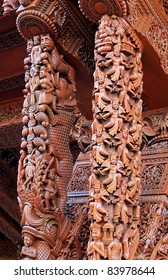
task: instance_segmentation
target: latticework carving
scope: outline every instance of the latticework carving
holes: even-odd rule
[[[91,222],[90,230],[91,232],[87,251],[89,259],[133,259],[139,242],[139,231],[138,227],[139,217],[140,178],[141,170],[141,157],[140,148],[142,135],[141,131],[142,125],[142,102],[141,98],[142,88],[142,72],[141,57],[142,45],[137,37],[126,21],[115,16],[104,15],[100,22],[95,41],[95,55],[96,69],[94,74],[93,107],[94,120],[92,126],[92,137],[93,143],[91,165],[89,211]]]
[[[147,37],[148,40],[154,48],[158,54],[160,58],[161,62],[161,64],[166,74],[168,71],[168,30],[167,28],[168,24],[168,20],[166,15],[160,5],[153,0],[144,0],[146,1],[138,0],[129,0],[127,1],[130,13],[129,14],[127,18],[132,25],[137,31],[142,33],[143,35]],[[163,3],[165,2],[163,1],[159,1]]]

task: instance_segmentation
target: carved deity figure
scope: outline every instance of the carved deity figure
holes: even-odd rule
[[[128,148],[128,147],[132,149],[134,152],[135,148],[131,142],[131,139],[132,141],[130,134],[129,136],[129,131],[127,127],[123,127],[122,130],[120,138],[121,140],[120,144],[117,149],[118,158],[121,160],[125,167],[127,167],[132,159],[132,157],[131,153]]]
[[[133,203],[132,201],[128,196],[128,195],[125,182],[124,180],[123,182],[120,189],[119,189],[113,194],[118,197],[111,201],[114,203],[115,203],[114,209],[114,213],[113,222],[117,222],[120,221],[124,223],[125,224],[132,221],[132,214],[130,210],[130,208],[127,204],[128,202],[130,206],[134,204]]]
[[[113,136],[117,135],[121,130],[123,123],[123,119],[124,117],[123,112],[124,114],[124,110],[119,104],[119,100],[120,99],[117,98],[113,99],[112,104],[106,107],[106,111],[108,107],[110,115],[111,115],[109,121],[105,124],[105,128],[108,129],[110,135]]]
[[[110,199],[109,195],[106,190],[101,188],[100,183],[101,182],[95,181],[94,189],[92,193],[91,194],[90,193],[91,197],[89,200],[90,204],[90,208],[91,214],[93,211],[93,219],[97,221],[95,222],[99,222],[102,220],[103,216],[104,213],[105,215],[104,220],[108,221],[108,212],[103,205],[103,201],[105,201],[107,205],[108,204],[110,203]]]
[[[33,39],[33,46],[31,52],[31,62],[34,66],[34,64],[36,65],[40,64],[41,60],[40,62],[40,55],[42,52],[42,50],[40,44],[40,36],[34,36]]]
[[[44,104],[51,105],[52,110],[55,112],[57,112],[56,105],[56,95],[54,87],[51,76],[47,71],[46,67],[44,66],[42,66],[40,70],[40,77],[39,84],[38,84],[41,88],[39,96],[39,105]]]
[[[100,54],[104,52],[111,51],[112,49],[112,40],[111,36],[112,34],[112,30],[111,30],[108,16],[104,15],[100,24],[99,29],[97,32],[97,38],[95,44],[95,46],[97,50]]]
[[[101,230],[100,226],[92,224],[91,227],[92,225],[92,237],[93,241],[89,241],[88,247],[87,251],[89,259],[92,260],[99,260],[102,258],[100,257],[105,257],[105,250],[103,242],[101,240]]]
[[[107,191],[110,193],[112,193],[117,189],[115,188],[119,188],[120,186],[122,175],[120,175],[124,173],[125,172],[121,170],[120,165],[121,164],[117,163],[117,158],[116,154],[112,153],[109,157],[108,161],[106,162],[104,162],[105,168],[104,172],[109,171],[108,177],[104,180],[103,181],[103,185],[107,187]]]
[[[32,181],[34,177],[35,167],[35,155],[33,154],[34,152],[32,145],[32,143],[29,143],[27,146],[28,151],[28,155],[24,158],[23,165],[23,166],[25,169],[25,175],[26,179],[24,183],[24,187],[26,188],[29,188],[29,186]]]
[[[45,198],[44,199],[43,203],[44,209],[49,210],[54,210],[56,207],[56,200],[55,202],[56,197],[55,196],[57,192],[56,183],[56,170],[54,169],[50,169],[47,178],[45,174],[44,177],[42,180],[42,181],[45,185],[44,184],[42,188],[44,195],[41,195]]]
[[[107,67],[107,75],[110,76],[110,79],[115,82],[119,80],[119,78],[122,78],[124,73],[124,67],[126,58],[124,54],[122,53],[121,52],[121,46],[122,45],[119,44],[115,45],[113,51],[106,54],[105,59],[104,66]]]
[[[108,250],[108,259],[111,260],[121,260],[122,258],[123,251],[123,247],[122,244],[121,239],[123,232],[123,226],[121,223],[120,225],[116,225],[116,227],[114,233],[114,238],[110,244],[109,243]]]

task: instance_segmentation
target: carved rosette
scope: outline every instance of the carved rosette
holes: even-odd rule
[[[30,8],[24,9],[20,11],[18,11],[19,13],[18,17],[16,22],[18,30],[24,39],[28,40],[34,36],[42,34],[50,33],[50,34],[54,40],[58,40],[58,28],[54,21],[47,15],[52,13],[53,8],[51,5],[50,1],[46,1],[43,3],[44,1],[35,1],[38,2],[33,5],[33,8],[35,7],[36,9],[32,9],[31,5],[30,4]]]
[[[71,176],[73,165],[73,161],[69,146],[69,136],[74,120],[73,113],[75,106],[75,92],[76,90],[74,69],[68,64],[63,59],[59,54],[53,40],[49,34],[53,34],[53,38],[56,38],[57,34],[50,23],[42,13],[28,9],[20,13],[17,20],[19,30],[23,37],[27,39],[27,50],[28,56],[24,59],[25,77],[25,90],[24,88],[25,99],[23,105],[22,114],[23,128],[22,133],[20,157],[18,171],[18,199],[22,216],[21,224],[24,241],[24,245],[21,252],[23,259],[56,259],[58,256],[69,233],[71,228],[71,224],[69,220],[65,215],[65,208],[67,200],[67,187]],[[45,1],[45,9],[52,1]]]
[[[124,17],[126,17],[128,12],[127,4],[125,0],[116,0],[112,1],[108,0],[89,0],[91,1],[85,0],[78,0],[79,6],[84,15],[91,21],[95,23],[96,23],[101,19],[102,15],[107,14],[109,15],[114,14],[117,16]]]
[[[94,75],[93,105],[92,144],[91,174],[90,179],[89,216],[91,221],[90,232],[90,238],[87,251],[89,259],[133,259],[139,242],[139,231],[138,227],[140,215],[139,199],[140,193],[141,157],[140,147],[142,139],[142,102],[141,98],[142,90],[142,68],[141,57],[142,47],[141,43],[133,30],[125,20],[115,16],[104,15],[101,19],[95,40],[95,59],[96,67]]]

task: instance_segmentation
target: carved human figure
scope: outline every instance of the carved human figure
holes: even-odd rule
[[[131,101],[130,97],[128,93],[134,94],[134,92],[132,88],[131,87],[131,83],[128,81],[130,81],[129,74],[128,72],[125,72],[123,76],[123,80],[121,80],[120,84],[122,87],[119,94],[119,99],[120,105],[122,105],[126,113],[129,113],[130,111],[131,105]]]
[[[110,27],[109,17],[106,15],[104,15],[100,24],[99,29],[96,34],[97,39],[96,39],[95,43],[95,47],[96,47],[98,53],[101,54],[104,52],[105,53],[112,50],[112,31]]]
[[[45,175],[44,176],[42,180],[42,182],[45,184],[42,186],[42,190],[44,193],[44,208],[47,210],[53,210],[57,207],[56,206],[55,196],[57,192],[56,181],[56,171],[53,167],[53,169],[49,170],[47,177],[47,179]]]
[[[42,54],[42,50],[40,44],[40,36],[34,36],[33,39],[33,46],[31,52],[31,62],[33,65],[37,65],[40,64],[41,61],[40,56],[41,52]]]
[[[26,245],[22,247],[21,255],[22,255],[24,260],[32,260],[37,258],[37,251],[35,247],[33,245],[34,241],[34,237],[31,234],[27,233],[22,234],[24,235],[24,245]]]
[[[103,142],[106,138],[105,131],[103,134],[102,128],[100,125],[97,129],[96,134],[96,145],[93,146],[92,153],[93,157],[96,161],[96,162],[100,164],[103,163],[106,158],[107,158],[108,154],[108,153]]]
[[[129,132],[132,138],[133,145],[137,145],[139,146],[142,140],[141,137],[142,139],[142,124],[138,123],[137,122],[137,121],[133,119],[131,123],[131,125],[129,129]]]
[[[108,164],[104,163],[105,166],[106,164],[106,169],[110,170],[109,171],[108,177],[103,181],[103,186],[106,186],[109,193],[113,193],[116,189],[120,187],[121,179],[122,178],[121,173],[123,174],[124,172],[120,169],[119,164],[117,164],[117,155],[112,153],[109,157]],[[103,171],[106,172],[106,170]]]
[[[27,145],[28,155],[24,158],[23,165],[23,166],[25,170],[25,177],[26,179],[24,183],[25,188],[29,188],[27,187],[31,184],[30,183],[33,179],[34,178],[35,166],[36,163],[35,162],[34,150],[32,146],[32,143],[28,143]]]
[[[121,160],[125,167],[128,167],[129,164],[132,159],[132,157],[131,153],[128,148],[128,147],[132,149],[134,151],[136,147],[131,143],[131,136],[129,135],[129,131],[127,127],[126,126],[122,128],[122,130],[120,138],[120,144],[117,149],[117,155],[120,160]]]
[[[131,207],[133,204],[132,200],[128,197],[128,195],[126,187],[125,181],[124,181],[121,186],[121,188],[117,190],[114,194],[118,198],[114,198],[112,201],[112,203],[116,204],[114,206],[114,213],[113,222],[118,222],[119,220],[125,224],[132,221],[132,214],[130,210],[129,206],[127,206],[127,201]]]
[[[31,52],[33,48],[33,40],[31,37],[27,42],[27,52],[30,57]]]
[[[112,35],[112,40],[114,44],[121,43],[121,40],[124,34],[124,28],[120,25],[118,20],[115,15],[112,15],[112,21],[110,27],[111,27],[111,31],[113,36]]]
[[[111,200],[110,199],[109,195],[105,189],[101,188],[100,182],[99,181],[95,181],[94,190],[90,193],[91,197],[88,201],[90,202],[89,207],[90,205],[90,212],[93,213],[93,218],[96,222],[100,222],[102,220],[103,216],[104,213],[105,215],[104,220],[108,221],[108,212],[103,205],[103,201],[105,201],[107,205],[108,204],[109,204]]]
[[[120,106],[119,105],[119,100],[120,99],[116,98],[114,100],[113,98],[112,105],[111,103],[108,107],[109,111],[108,116],[110,112],[110,116],[111,114],[109,121],[105,124],[105,128],[107,128],[111,136],[115,136],[116,134],[120,132],[123,124],[123,119],[124,117],[123,112],[124,114],[124,109]],[[107,111],[107,108],[106,109]]]
[[[127,188],[127,190],[129,197],[133,197],[138,190],[139,192],[140,186],[140,178],[136,176],[137,175],[133,172],[135,171],[133,170],[130,177],[128,181]]]
[[[117,225],[116,225],[114,233],[114,238],[110,244],[109,243],[108,250],[108,259],[111,260],[120,260],[122,259],[123,249],[121,240],[123,232],[123,225],[121,224]]]
[[[95,103],[96,101],[98,105],[100,109],[106,108],[105,107],[110,101],[110,99],[107,92],[105,86],[106,88],[105,80],[106,82],[106,76],[104,72],[99,70],[97,76],[95,76],[95,88],[93,92],[93,93],[95,97]]]
[[[133,83],[135,89],[136,89],[141,85],[142,81],[143,72],[142,71],[142,65],[141,58],[142,56],[140,52],[138,53],[136,53],[134,57],[133,57],[131,61],[132,65],[132,71],[131,69],[130,79]]]
[[[101,229],[99,225],[92,224],[92,231],[91,236],[92,234],[93,241],[89,241],[88,247],[87,250],[88,256],[90,260],[99,260],[102,258],[100,257],[105,257],[105,251],[104,244],[101,240]]]
[[[51,105],[52,110],[55,112],[57,112],[56,105],[56,95],[54,85],[53,85],[51,77],[47,70],[45,66],[42,66],[40,69],[40,77],[39,84],[38,84],[41,89],[40,91],[39,100],[39,105],[44,104]]]
[[[111,77],[109,78],[114,82],[118,81],[120,77],[121,78],[122,78],[124,73],[124,67],[126,59],[126,56],[122,53],[121,52],[121,46],[122,45],[118,44],[114,46],[113,51],[106,54],[105,59],[104,66],[108,68],[106,71],[107,75]]]

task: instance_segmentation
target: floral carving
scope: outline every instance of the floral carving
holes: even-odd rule
[[[146,185],[156,185],[160,183],[160,180],[163,173],[165,167],[165,163],[161,163],[163,164],[153,165],[147,165],[143,168],[142,177],[142,182]]]
[[[159,203],[145,203],[141,205],[141,214],[140,235],[140,240],[136,256],[136,258],[141,259],[162,259],[162,258],[166,259],[167,256],[164,254],[168,252],[166,250],[167,234],[167,210],[166,206],[162,203],[157,202]]]

